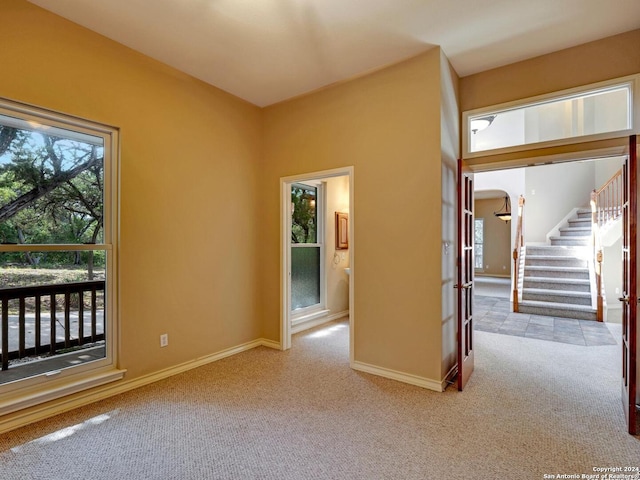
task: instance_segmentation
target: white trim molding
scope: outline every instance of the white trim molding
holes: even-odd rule
[[[424,388],[430,390],[438,392],[443,392],[446,387],[449,375],[442,380],[435,380],[407,373],[385,368],[357,361],[351,363],[351,367],[355,370],[383,377]]]
[[[481,159],[487,157],[503,154],[530,152],[527,156],[531,158],[537,156],[535,152],[550,148],[611,139],[626,138],[631,135],[640,133],[640,73],[627,76],[553,92],[531,97],[484,107],[462,112],[462,155],[464,160]],[[622,130],[593,134],[569,136],[565,138],[547,141],[543,141],[477,151],[471,151],[470,144],[471,135],[470,118],[484,115],[488,116],[556,101],[573,98],[616,87],[628,88],[629,94],[629,109],[628,128]]]
[[[44,384],[37,384],[31,387],[18,390],[10,395],[4,395],[0,404],[0,416],[5,415],[40,404],[78,393],[85,390],[119,380],[124,377],[126,370],[110,369],[105,371],[93,373],[87,376],[66,378],[59,382]]]
[[[298,319],[292,320],[292,324],[291,333],[294,334],[310,329],[323,324],[349,316],[349,311],[345,310],[328,316],[328,310],[324,310],[320,315],[311,315]]]
[[[265,339],[264,338],[259,340],[261,346],[278,350],[281,350],[281,344],[282,343],[267,339]]]
[[[294,333],[292,320],[290,282],[290,243],[289,220],[291,216],[290,205],[290,192],[289,188],[292,183],[304,183],[312,180],[319,181],[334,177],[349,176],[349,224],[348,228],[349,236],[349,264],[351,271],[349,278],[349,327],[350,333],[349,354],[350,362],[354,361],[354,340],[356,332],[354,303],[355,279],[354,271],[355,261],[354,200],[355,196],[354,183],[354,166],[349,166],[332,169],[288,176],[280,178],[280,229],[281,233],[280,246],[280,331],[281,350],[291,349],[291,334],[304,330],[296,328]],[[320,324],[306,326],[306,321],[304,329]]]

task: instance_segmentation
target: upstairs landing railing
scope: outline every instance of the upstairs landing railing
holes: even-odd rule
[[[521,254],[521,250],[524,245],[523,224],[523,220],[525,200],[524,196],[520,195],[518,202],[517,230],[516,232],[515,245],[513,251],[514,270],[513,289],[513,312],[519,312],[519,285],[520,277],[519,279],[520,268],[519,261]]]
[[[602,274],[603,252],[601,237],[601,230],[608,224],[615,221],[620,218],[622,214],[623,198],[623,178],[622,169],[615,173],[601,188],[592,191],[591,199],[593,250],[593,257],[596,285],[596,301],[597,321],[604,321],[604,300],[602,282]]]

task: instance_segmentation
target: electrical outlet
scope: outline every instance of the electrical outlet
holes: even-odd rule
[[[161,334],[160,337],[160,346],[163,347],[169,346],[168,345],[168,334]]]

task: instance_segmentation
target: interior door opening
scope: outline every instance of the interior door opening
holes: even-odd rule
[[[557,165],[564,169],[574,168],[585,171],[590,168],[596,172],[595,176],[600,179],[604,178],[606,172],[621,169],[625,160],[633,156],[631,154],[625,157],[595,159],[590,159],[588,153],[585,153],[584,158],[578,160],[574,159],[562,161],[544,166],[534,166],[523,160],[518,167],[525,168],[536,168],[541,173],[535,174],[540,180],[536,187],[524,182],[517,188],[518,183],[513,180],[516,169],[512,163],[509,169],[491,169],[488,164],[478,168],[483,172],[475,174],[476,186],[476,204],[482,201],[493,202],[492,205],[496,211],[504,202],[504,192],[510,193],[511,205],[518,204],[512,200],[517,199],[520,194],[524,194],[525,204],[524,214],[527,221],[525,228],[525,239],[528,227],[531,231],[531,225],[537,222],[543,225],[551,220],[545,217],[551,217],[554,209],[558,207],[558,201],[552,199],[547,209],[540,210],[542,217],[537,218],[535,214],[526,209],[531,205],[525,203],[533,199],[540,200],[545,193],[540,186],[546,182],[549,188],[553,189],[553,175],[550,170]],[[637,346],[635,342],[636,331],[631,332],[631,325],[636,326],[636,319],[628,319],[624,325],[622,305],[618,301],[618,297],[628,292],[630,287],[623,287],[622,282],[623,257],[622,252],[622,226],[619,225],[619,233],[604,232],[610,236],[617,235],[617,239],[608,238],[609,245],[604,254],[604,264],[609,264],[610,272],[609,276],[613,275],[616,279],[616,284],[603,285],[607,291],[606,298],[609,308],[608,314],[605,318],[606,324],[613,326],[609,329],[619,346],[621,342],[621,332],[623,328],[627,331],[625,338],[631,339],[632,344],[625,347],[628,357],[625,361],[622,374],[629,381],[637,377],[637,371],[625,373],[625,369],[630,369],[629,365],[636,366],[637,356],[633,361],[629,358],[637,352]],[[491,261],[491,254],[488,250],[491,240],[486,235],[483,241],[483,262],[480,273],[476,267],[476,274],[484,274],[489,273],[488,278],[492,276],[501,277],[500,272],[503,268],[512,275],[515,269],[520,268],[519,264],[511,259],[512,250],[507,253],[505,262],[511,262],[494,265],[495,259]],[[553,221],[552,228],[548,228],[543,237],[533,235],[532,243],[541,245],[550,241],[558,231],[557,225],[560,221]],[[511,220],[509,224],[502,223],[499,227],[504,227],[510,237],[512,249],[517,241],[515,232],[516,228],[515,210],[513,211]],[[482,174],[486,172],[491,174],[496,173],[503,173],[507,183],[496,183],[489,185],[483,183]],[[565,203],[571,195],[570,188],[553,191],[551,197],[564,199]],[[635,230],[636,212],[632,212],[624,221],[628,229],[632,226]],[[633,400],[626,399],[628,408],[626,412],[628,418],[636,411]],[[623,396],[635,397],[638,404],[636,385],[632,385],[633,391],[623,389]],[[630,418],[629,427],[629,433],[637,433],[637,420]],[[514,299],[514,291],[518,290],[512,285],[508,294],[512,307]],[[580,174],[574,176],[563,176],[564,182],[577,181]],[[475,317],[476,328],[482,330],[482,318]],[[485,235],[491,231],[486,220],[483,225]],[[474,291],[474,304],[478,303],[478,291]],[[582,204],[574,207],[589,206],[586,199]],[[483,217],[492,217],[492,213],[484,213]],[[556,339],[558,348],[562,348],[562,343]],[[611,269],[612,263],[617,263],[616,267]],[[522,296],[522,282],[519,287]],[[637,294],[635,294],[634,302],[637,302]],[[623,224],[623,220],[619,219],[618,223]],[[635,258],[634,252],[629,256]],[[638,187],[632,185],[634,191]],[[550,291],[554,287],[547,286]],[[526,337],[529,335],[521,334],[520,336]],[[631,291],[635,292],[634,287],[631,287]],[[633,152],[634,147],[628,149]],[[544,168],[548,168],[545,174]],[[491,211],[488,207],[485,211]],[[482,291],[479,296],[482,299]],[[570,216],[568,211],[566,217]],[[495,195],[491,195],[492,190]],[[516,297],[517,300],[522,297]]]
[[[354,275],[353,196],[353,166],[339,169],[281,178],[281,222],[282,274],[281,343],[283,351],[290,348],[292,334],[335,320],[348,317],[350,328],[350,360],[353,361],[353,345],[354,311],[353,307]]]

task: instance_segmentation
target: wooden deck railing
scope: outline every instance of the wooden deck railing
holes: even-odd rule
[[[41,354],[55,355],[57,351],[104,340],[104,323],[100,324],[102,332],[98,330],[99,322],[104,322],[104,308],[100,313],[102,318],[98,319],[98,292],[103,292],[102,296],[104,299],[105,282],[102,280],[71,283],[23,287],[0,288],[1,322],[0,340],[2,361],[2,370],[8,370],[9,360]],[[33,331],[27,332],[27,300],[34,310],[29,319],[33,316]],[[10,325],[12,329],[17,328],[17,341],[9,345]],[[78,316],[77,328],[72,328],[72,312]],[[90,327],[85,331],[84,322],[86,312],[90,321]],[[49,328],[48,338],[42,339],[43,323],[44,329]],[[34,346],[27,346],[27,333],[34,335],[28,343]],[[17,314],[10,315],[10,307],[15,309],[17,303]],[[58,332],[63,339],[58,341]],[[17,325],[14,324],[17,316]]]
[[[519,261],[521,254],[521,249],[524,245],[523,226],[523,219],[525,200],[524,196],[520,195],[518,202],[518,208],[517,227],[514,250],[513,251],[514,268],[513,287],[513,311],[518,313],[519,309],[519,266]]]
[[[591,195],[592,228],[593,244],[593,257],[596,285],[596,303],[597,321],[604,321],[602,276],[603,251],[600,232],[602,228],[609,223],[614,221],[621,217],[622,213],[623,197],[623,178],[622,169],[615,173],[602,187],[593,191]]]

